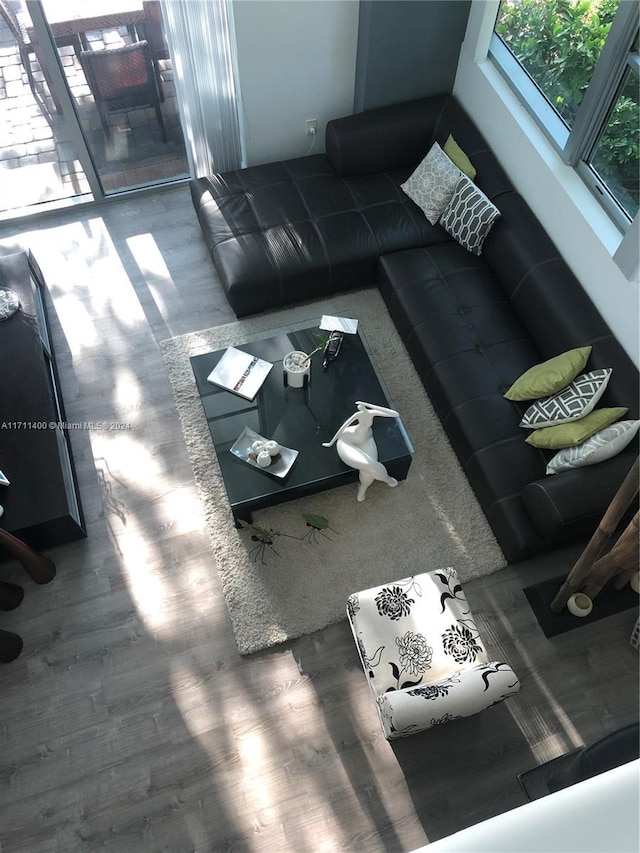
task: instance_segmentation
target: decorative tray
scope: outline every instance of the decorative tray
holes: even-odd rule
[[[229,451],[233,454],[259,471],[266,473],[279,478],[284,478],[290,471],[299,453],[299,451],[280,445],[280,452],[268,467],[262,467],[251,457],[251,449],[254,442],[258,440],[267,442],[265,438],[250,428],[246,427]]]

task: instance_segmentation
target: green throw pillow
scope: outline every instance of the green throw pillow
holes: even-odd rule
[[[609,426],[627,413],[628,409],[623,407],[597,409],[579,420],[564,424],[537,429],[526,438],[526,442],[537,448],[555,450],[580,445],[592,436]]]
[[[517,379],[504,395],[506,399],[514,401],[525,401],[551,395],[556,393],[571,383],[582,370],[586,363],[592,350],[592,346],[585,346],[568,351],[535,366],[528,370]]]
[[[465,152],[460,147],[455,140],[450,134],[443,148],[447,155],[458,168],[472,180],[475,179],[477,172]]]

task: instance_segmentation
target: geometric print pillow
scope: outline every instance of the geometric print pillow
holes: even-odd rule
[[[533,429],[565,423],[580,419],[592,411],[607,387],[612,371],[611,369],[599,369],[577,376],[571,383],[558,393],[539,400],[525,411],[520,427]]]
[[[449,202],[462,173],[459,169],[444,152],[438,143],[434,143],[430,150],[409,178],[400,186],[403,190],[421,209],[430,223],[435,225]]]
[[[612,458],[624,450],[636,436],[640,427],[640,421],[636,420],[619,421],[600,431],[579,446],[562,449],[551,459],[547,466],[546,471],[548,475],[554,474],[567,470],[594,464]]]
[[[439,222],[449,234],[466,249],[476,255],[480,255],[484,241],[495,221],[500,216],[500,212],[465,174],[459,181],[448,205]]]

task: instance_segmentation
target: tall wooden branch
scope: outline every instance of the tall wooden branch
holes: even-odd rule
[[[594,563],[603,553],[610,539],[625,513],[638,493],[639,487],[640,465],[640,459],[636,459],[625,479],[615,495],[590,541],[551,603],[551,611],[558,614],[566,605],[571,595],[580,590],[590,573]]]
[[[594,599],[610,579],[616,578],[615,589],[621,589],[630,578],[633,573],[638,570],[638,536],[639,528],[638,524],[639,514],[637,513],[610,551],[594,563],[590,572],[583,590],[585,594]]]

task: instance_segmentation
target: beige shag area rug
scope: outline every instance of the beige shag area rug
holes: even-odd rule
[[[262,315],[168,340],[161,344],[195,478],[204,508],[217,566],[240,653],[247,654],[319,630],[344,618],[349,593],[447,565],[455,566],[462,581],[501,570],[507,563],[479,506],[377,290],[373,288]],[[310,531],[303,518],[305,512],[326,516],[334,532],[301,540],[277,535],[273,543],[279,555],[265,550],[266,566],[249,555],[255,544],[248,533],[235,528],[217,460],[188,357],[270,336],[279,328],[297,323],[311,325],[324,314],[356,317],[416,451],[407,479],[393,489],[377,481],[368,490],[364,503],[356,502],[356,483],[255,513],[254,524],[302,538]]]

